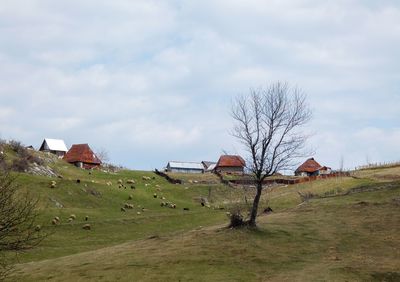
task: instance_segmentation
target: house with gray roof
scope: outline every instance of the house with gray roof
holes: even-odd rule
[[[204,171],[204,167],[202,163],[198,162],[189,162],[173,161],[169,161],[166,167],[166,171],[168,172],[183,173],[203,173]]]

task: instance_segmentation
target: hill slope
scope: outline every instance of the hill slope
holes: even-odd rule
[[[17,281],[32,281],[45,280],[66,281],[70,280],[123,281],[142,280],[146,281],[169,280],[219,281],[224,280],[249,281],[270,280],[274,281],[347,280],[357,281],[378,280],[394,281],[400,277],[398,270],[400,263],[400,185],[397,181],[400,171],[393,169],[370,173],[364,171],[355,178],[347,177],[273,188],[266,191],[261,202],[261,207],[271,206],[275,213],[260,217],[260,227],[258,231],[226,229],[227,219],[225,213],[230,206],[247,205],[244,199],[250,199],[255,191],[251,189],[231,188],[202,178],[196,179],[196,175],[188,176],[184,185],[174,185],[150,172],[124,170],[114,173],[99,171],[90,172],[76,168],[59,159],[52,159],[45,164],[63,178],[52,178],[21,173],[17,177],[18,184],[40,199],[39,221],[45,231],[52,233],[40,246],[22,255],[11,279]],[[161,207],[160,202],[176,203],[177,209]],[[200,206],[200,198],[209,198],[210,208]],[[60,216],[61,224],[56,226],[51,225],[51,219]],[[127,202],[135,207],[122,212],[121,207]],[[93,229],[88,231],[81,228],[84,223],[90,223]],[[68,223],[67,218],[73,213],[77,219]],[[303,203],[299,193],[310,199]],[[54,179],[57,183],[55,188],[49,188]],[[136,184],[127,184],[132,178]],[[47,158],[39,153],[38,157]]]

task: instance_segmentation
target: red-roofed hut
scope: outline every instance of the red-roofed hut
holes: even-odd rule
[[[314,158],[309,158],[301,165],[296,169],[295,174],[297,176],[314,176],[322,174],[327,174],[331,173],[331,169],[330,167],[322,166],[316,161],[315,162]]]
[[[244,172],[245,162],[243,158],[237,155],[221,155],[215,167],[215,171],[219,172],[220,173],[242,173]]]
[[[100,160],[91,149],[88,144],[74,144],[66,154],[65,153],[64,160],[65,160],[70,163],[74,164],[78,167],[82,168],[89,169],[100,166],[101,165],[101,161]]]

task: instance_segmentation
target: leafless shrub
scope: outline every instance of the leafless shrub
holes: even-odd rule
[[[38,165],[44,165],[44,160],[41,158],[35,155],[30,153],[28,157],[27,156],[27,160],[31,163],[36,163]]]
[[[23,144],[19,141],[13,140],[8,141],[10,148],[20,156],[26,156],[27,154],[27,150]]]
[[[15,183],[15,177],[10,175],[9,171],[0,172],[0,280],[4,279],[9,272],[11,263],[9,259],[5,259],[5,253],[12,251],[17,253],[35,246],[46,236],[40,230],[37,232],[36,223],[37,214],[35,210],[37,205],[37,200],[35,200],[27,193],[23,193]]]
[[[230,220],[229,228],[234,228],[241,227],[246,225],[246,221],[244,215],[243,217],[242,210],[237,206],[236,206],[232,208],[228,214],[228,216]]]
[[[14,171],[19,172],[26,172],[29,168],[30,162],[29,164],[28,158],[16,158],[18,159],[14,159],[11,165],[11,169]]]

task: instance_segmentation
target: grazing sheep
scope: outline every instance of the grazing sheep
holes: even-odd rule
[[[160,205],[162,207],[166,205],[166,203],[165,202],[161,202]]]
[[[82,180],[78,179],[77,178],[76,183],[81,183],[81,181]]]
[[[150,185],[146,183],[145,186],[146,187],[148,187]]]
[[[82,226],[82,229],[87,230],[91,230],[91,225],[90,224],[86,224]]]
[[[123,207],[121,207],[120,211],[121,209],[121,212],[126,212],[126,209]]]
[[[205,205],[205,203],[203,202],[201,202],[201,206],[204,207]]]
[[[185,211],[189,211],[189,208],[185,207],[182,209]]]
[[[121,189],[122,187],[122,185],[120,183],[118,187]]]
[[[120,178],[118,181],[118,184],[122,184],[123,182]]]
[[[85,217],[85,221],[88,221],[89,217],[87,214]]]
[[[133,209],[133,204],[125,203],[124,206],[125,209]]]
[[[137,215],[140,215],[141,213],[142,212],[137,212]]]
[[[68,218],[68,221],[69,223],[73,221],[73,219],[72,218]]]
[[[57,216],[53,218],[57,221],[60,221],[60,218]]]
[[[135,189],[137,188],[133,185],[129,186],[132,188],[130,189]]]
[[[135,180],[131,179],[130,179],[125,182],[128,184],[135,184]]]
[[[152,179],[151,178],[147,176],[142,176],[142,180],[148,181]]]
[[[157,194],[155,192],[153,195],[153,198],[157,198]]]
[[[35,230],[36,232],[37,230],[37,232],[41,230],[41,225],[36,225]]]
[[[110,181],[109,181],[105,184],[108,186],[112,186],[112,182]]]
[[[133,196],[131,195],[129,195],[128,199],[131,200],[133,199]]]
[[[52,220],[52,225],[57,225],[58,223],[59,222],[55,219]]]
[[[74,221],[76,218],[75,214],[71,214],[70,217],[70,219],[71,217]]]
[[[53,180],[52,182],[51,180],[50,188],[56,188],[57,183],[55,183],[57,182]]]
[[[164,196],[160,199],[165,200],[166,198]]]

